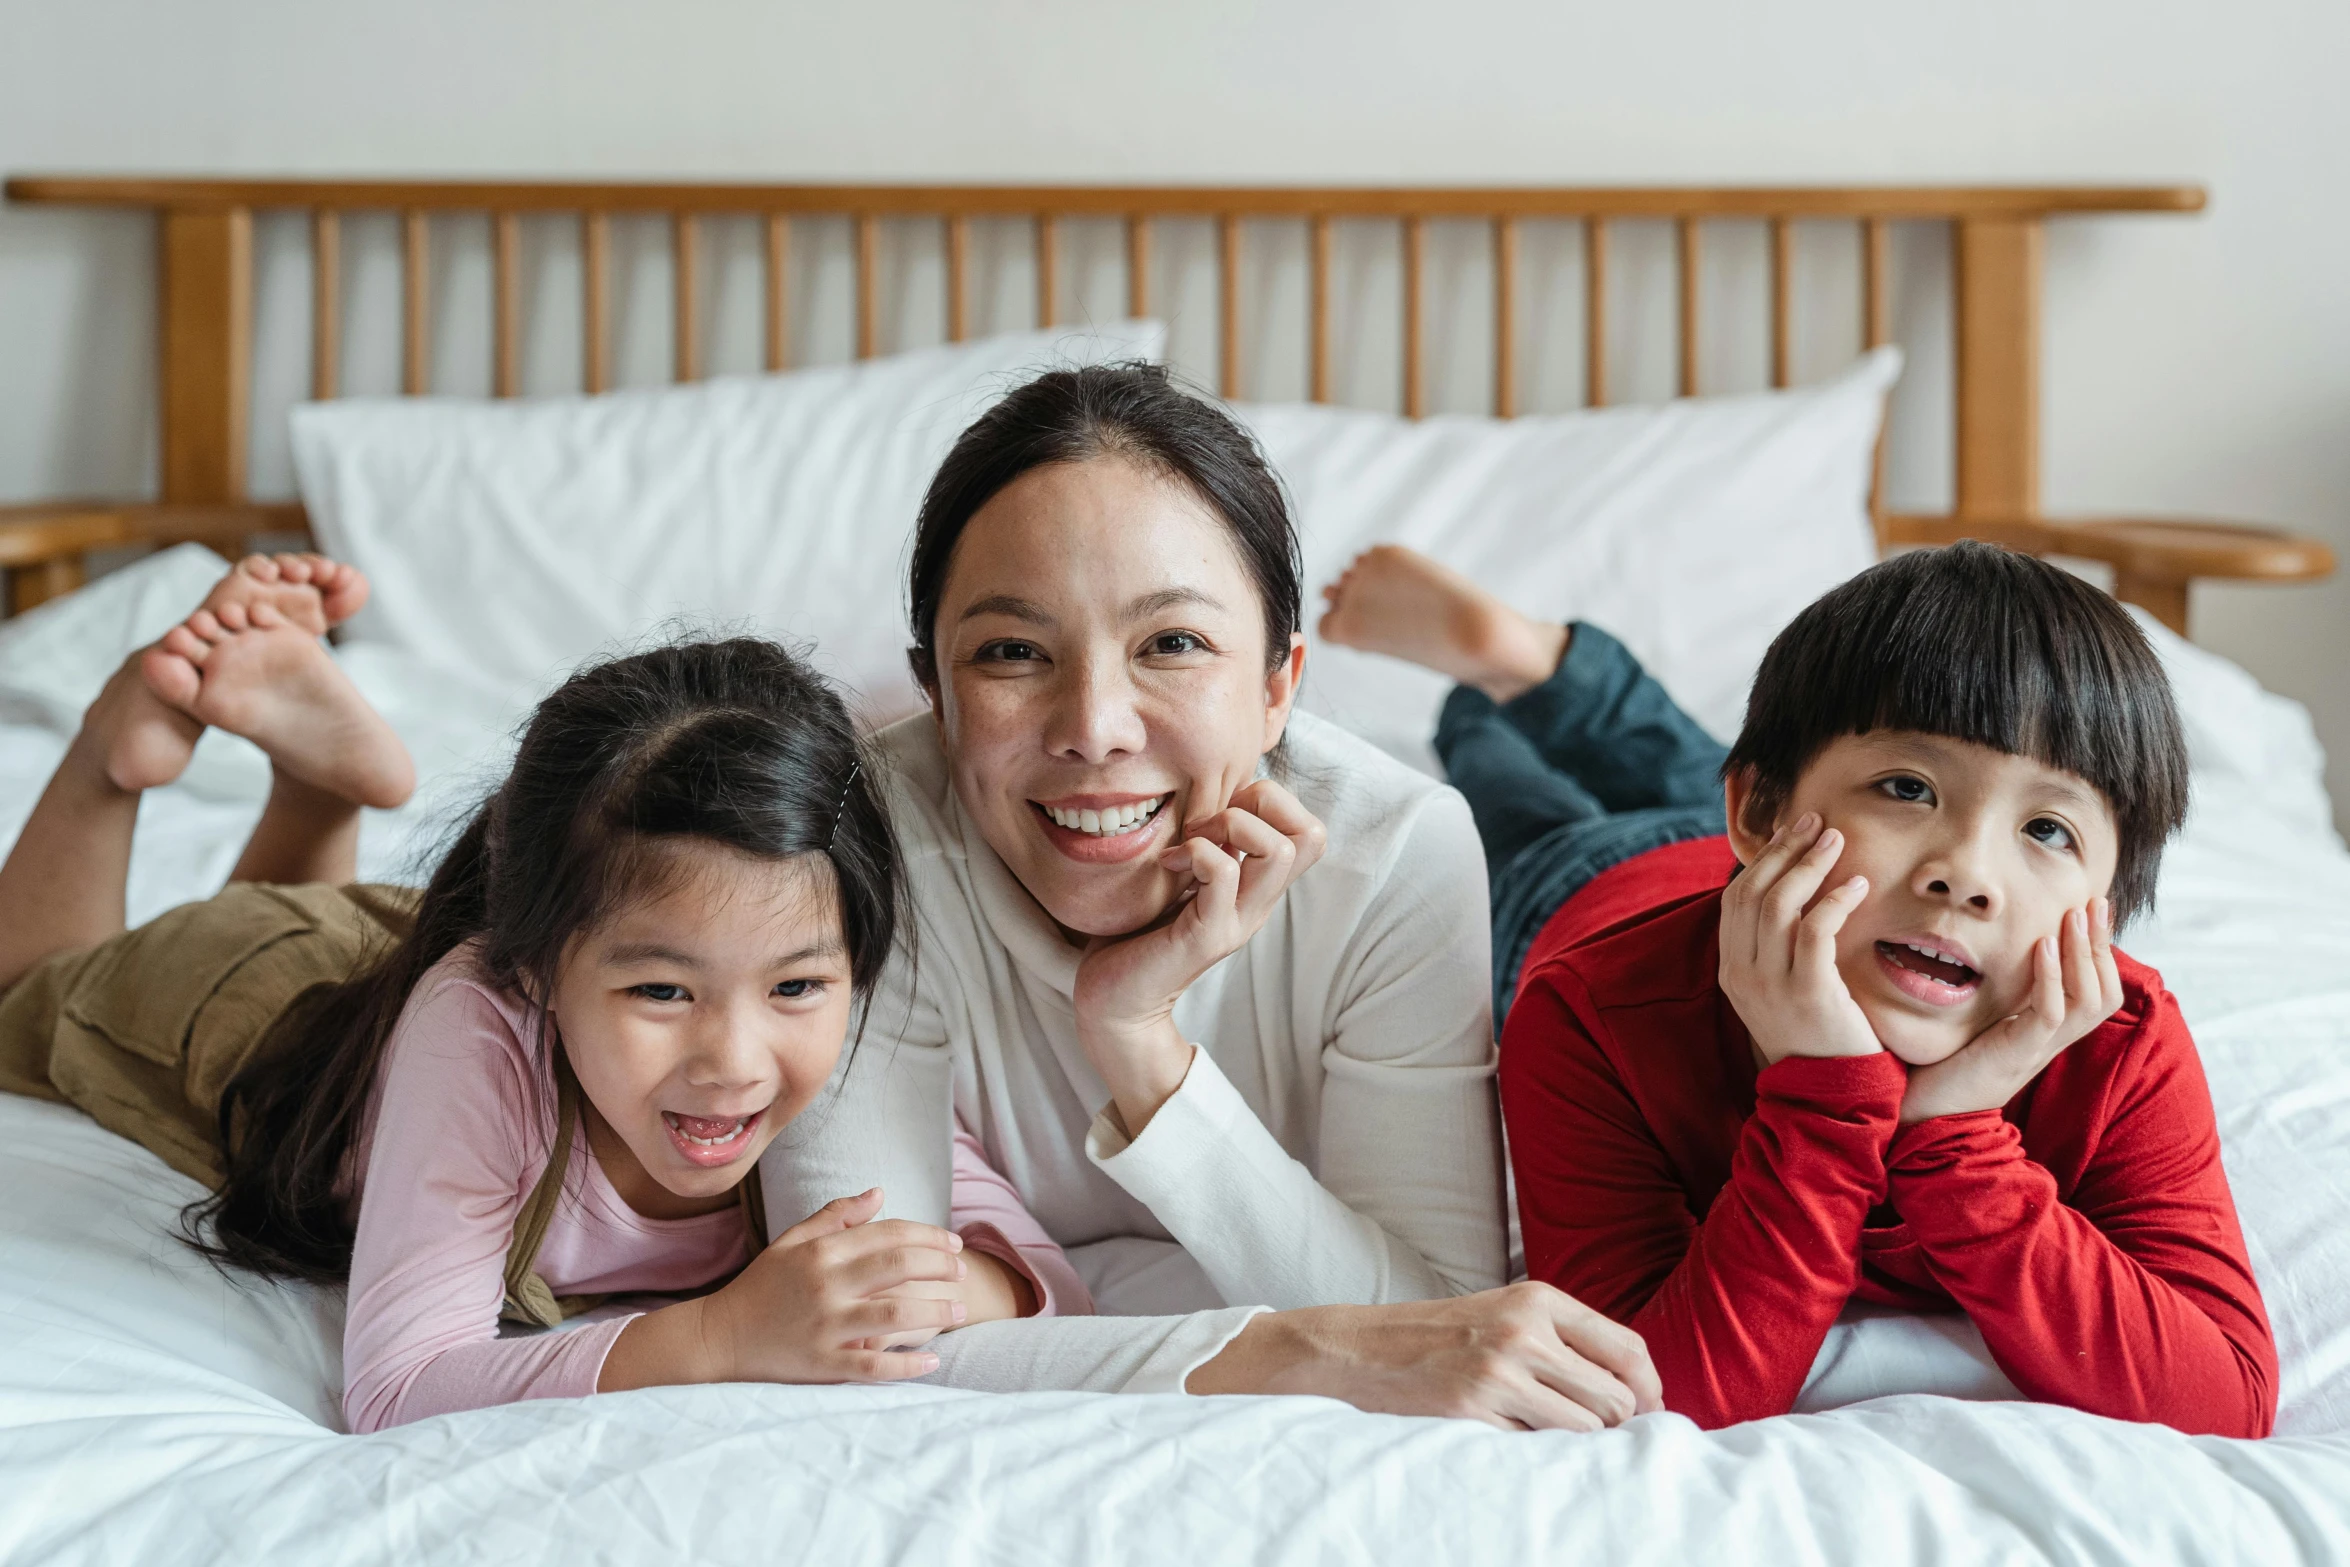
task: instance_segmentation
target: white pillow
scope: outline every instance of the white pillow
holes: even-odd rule
[[[1033,374],[1060,364],[1163,357],[1165,328],[1157,321],[1128,321],[1082,332],[1032,332],[828,368],[596,396],[538,400],[380,399],[301,405],[292,414],[292,444],[303,496],[322,548],[363,568],[375,583],[370,605],[346,630],[351,642],[387,644],[510,692],[536,693],[584,661],[641,640],[679,619],[697,627],[741,628],[819,643],[822,665],[857,689],[869,719],[910,711],[919,699],[905,668],[901,577],[916,509],[934,470],[957,434],[987,406]]]
[[[74,591],[0,623],[0,722],[32,723],[69,737],[77,732],[84,711],[131,653],[153,642],[193,611],[230,567],[228,562],[200,544],[185,543],[149,554]]]
[[[1303,703],[1426,771],[1438,770],[1427,743],[1448,682],[1413,665],[1324,644],[1311,633],[1321,589],[1365,546],[1398,541],[1459,570],[1522,610],[1552,620],[1586,619],[1621,639],[1700,722],[1725,740],[1737,729],[1750,680],[1771,637],[1809,601],[1878,558],[1866,506],[1883,403],[1901,367],[1898,349],[1882,348],[1833,381],[1802,390],[1505,420],[1459,415],[1408,421],[1386,414],[1312,406],[1247,406],[1238,410],[1295,494],[1306,564],[1310,651]]]

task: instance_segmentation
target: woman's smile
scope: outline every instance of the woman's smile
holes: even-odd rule
[[[1114,794],[1070,795],[1047,801],[1029,801],[1045,840],[1066,857],[1084,864],[1124,863],[1170,843],[1175,816],[1164,809],[1174,798],[1173,792],[1150,795]]]

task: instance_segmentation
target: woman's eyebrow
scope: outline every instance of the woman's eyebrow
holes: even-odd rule
[[[1122,618],[1129,621],[1148,617],[1178,605],[1195,604],[1209,609],[1222,610],[1226,607],[1221,601],[1198,589],[1187,587],[1171,587],[1143,595],[1129,602],[1123,610]]]
[[[1058,622],[1043,606],[1015,595],[995,594],[975,600],[963,610],[958,620],[963,621],[989,614],[999,614],[1040,626],[1052,627]]]

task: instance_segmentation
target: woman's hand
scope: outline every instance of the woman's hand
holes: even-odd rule
[[[2030,998],[2022,1010],[1992,1025],[1944,1061],[1911,1070],[1899,1118],[1904,1125],[1943,1115],[2000,1109],[2065,1049],[2111,1017],[2124,997],[2111,946],[2111,905],[2105,898],[2066,914],[2057,936],[2043,937],[2033,948],[2034,979]]]
[[[925,1298],[899,1292],[917,1281],[953,1281],[965,1278],[959,1235],[902,1219],[871,1223],[883,1200],[878,1187],[856,1197],[837,1199],[775,1239],[736,1277],[714,1293],[633,1319],[615,1341],[598,1381],[598,1391],[693,1382],[756,1381],[795,1383],[875,1382],[916,1377],[937,1369],[937,1356],[923,1352],[895,1352],[873,1347],[875,1341],[910,1333],[926,1337],[966,1320],[961,1300]]]
[[[1640,1335],[1542,1283],[1524,1282],[1455,1299],[1395,1305],[1309,1308],[1261,1315],[1186,1380],[1189,1392],[1311,1394],[1338,1398],[1366,1411],[1476,1419],[1504,1429],[1599,1430],[1662,1408],[1661,1385]]]
[[[1852,877],[1813,902],[1843,846],[1842,835],[1810,813],[1775,832],[1761,854],[1724,890],[1720,919],[1720,984],[1768,1065],[1791,1056],[1829,1057],[1874,1054],[1883,1048],[1836,967],[1836,936],[1868,890],[1864,877]]]
[[[1166,919],[1136,934],[1094,939],[1079,966],[1073,997],[1079,1042],[1112,1094],[1112,1107],[1130,1137],[1137,1137],[1188,1074],[1192,1050],[1171,1021],[1176,1000],[1208,969],[1240,948],[1262,927],[1290,885],[1321,856],[1325,843],[1324,826],[1278,783],[1259,779],[1236,792],[1227,808],[1184,826],[1184,840],[1161,855],[1164,868],[1193,879]]]

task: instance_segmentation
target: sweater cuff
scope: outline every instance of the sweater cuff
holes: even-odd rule
[[[1229,1128],[1241,1119],[1258,1126],[1254,1114],[1206,1052],[1195,1046],[1184,1080],[1150,1119],[1141,1135],[1129,1138],[1108,1105],[1093,1119],[1084,1144],[1088,1159],[1149,1207],[1158,1192],[1171,1188],[1225,1139]]]
[[[1038,1303],[1032,1317],[1092,1315],[1095,1309],[1089,1291],[1058,1248],[1024,1251],[992,1222],[980,1221],[968,1225],[959,1232],[969,1249],[1004,1263],[1028,1283]]]
[[[1187,1394],[1187,1376],[1220,1354],[1254,1317],[1270,1309],[1259,1305],[1195,1313],[1177,1331],[1169,1334],[1119,1390],[1122,1394]]]
[[[1790,1056],[1763,1068],[1756,1078],[1756,1096],[1805,1107],[1838,1111],[1878,1111],[1889,1121],[1896,1119],[1907,1085],[1907,1069],[1891,1052],[1881,1049],[1868,1055],[1823,1057]]]
[[[1948,1170],[1985,1155],[1999,1153],[2010,1147],[2021,1148],[2020,1136],[1998,1108],[1933,1117],[1898,1128],[1886,1155],[1889,1174],[1912,1177]]]

